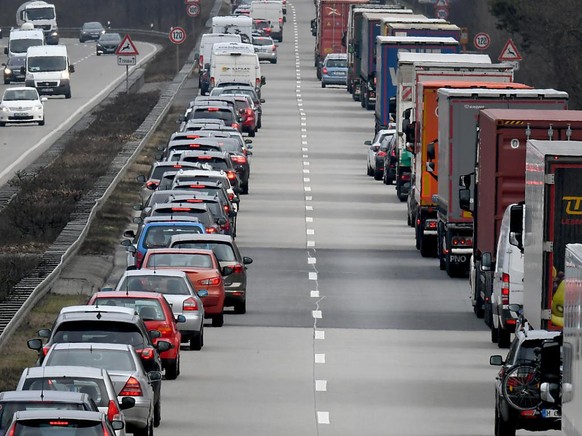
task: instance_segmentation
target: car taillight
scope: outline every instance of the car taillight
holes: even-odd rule
[[[235,180],[236,178],[236,173],[232,171],[228,171],[227,174],[227,178],[230,180]]]
[[[283,19],[281,18],[279,18],[279,24],[282,24],[283,23]]]
[[[146,188],[151,190],[155,190],[157,188],[158,184],[157,182],[153,181],[148,181],[146,184]]]
[[[155,353],[154,349],[150,347],[148,347],[141,349],[137,349],[135,350],[136,352],[142,359],[147,360],[153,359],[155,355]]]
[[[174,168],[182,168],[182,165],[178,164],[173,165]]]
[[[214,107],[210,107],[206,109],[210,112],[215,112],[219,111],[219,108]]]
[[[245,115],[250,118],[254,118],[254,114],[255,116],[253,109],[249,108],[248,107],[245,111]]]
[[[453,237],[451,240],[451,244],[456,247],[462,246],[471,247],[472,247],[472,239],[467,237]]]
[[[192,184],[194,185],[189,185],[190,188],[198,189],[202,189],[206,187],[204,185],[196,184]]]
[[[162,337],[171,337],[173,332],[172,328],[168,326],[161,326],[156,329],[161,333]]]
[[[438,225],[437,220],[431,219],[425,221],[425,229],[430,230],[436,230]]]
[[[246,157],[242,156],[237,156],[233,155],[232,157],[231,155],[231,160],[236,163],[240,164],[244,164],[248,162],[247,161]]]
[[[244,266],[240,264],[237,264],[232,267],[233,269],[233,273],[241,274],[244,270]]]
[[[261,86],[261,80],[260,78],[256,78],[256,86],[257,88]]]
[[[409,181],[411,180],[411,176],[410,173],[403,173],[401,176],[401,180],[405,182]]]
[[[199,62],[198,60],[199,65],[204,65],[204,60],[203,55],[200,55],[199,58]]]
[[[237,123],[232,123],[231,126],[232,127],[236,129],[239,129],[240,125]]]
[[[212,156],[202,155],[203,156],[198,156],[197,159],[200,160],[211,160],[212,158]]]
[[[42,349],[43,356],[46,356],[50,348],[50,346],[49,345],[45,345]]]
[[[231,202],[234,198],[234,194],[230,193],[228,193],[228,197]]]
[[[230,207],[228,205],[224,205],[223,207],[224,211],[228,214],[230,211]]]
[[[198,310],[198,306],[197,302],[194,298],[190,297],[183,301],[183,311],[196,311]]]
[[[198,281],[198,284],[203,285],[218,285],[220,284],[222,279],[221,278],[220,276],[210,277],[212,278],[203,279]]]
[[[329,73],[328,72],[328,69],[325,67],[322,68],[322,73],[325,74]]]
[[[189,203],[203,203],[204,201],[200,199],[187,199],[186,201]]]
[[[110,400],[108,404],[107,417],[108,422],[112,422],[115,420],[119,420],[120,418],[120,410],[115,400]],[[94,401],[97,399],[93,399]]]
[[[137,379],[133,377],[129,377],[129,378],[123,388],[119,393],[118,396],[131,396],[135,397],[139,396],[143,396],[143,394],[140,383]]]
[[[206,233],[212,234],[217,233],[217,229],[214,227],[207,227],[206,229]]]
[[[103,436],[111,436],[107,429],[105,425],[101,426],[103,427]]]
[[[213,77],[211,77],[210,82],[210,86],[213,87],[215,86],[215,78]]]
[[[170,209],[172,210],[170,211],[175,212],[186,212],[190,211],[190,208],[178,207],[174,207]]]
[[[501,296],[502,304],[505,305],[509,305],[510,283],[510,278],[509,274],[503,272],[502,277],[501,292]]]
[[[198,144],[189,144],[189,148],[198,148],[201,146]]]
[[[384,151],[381,151],[377,153],[377,157],[384,157],[388,154]]]
[[[375,76],[373,79],[373,84],[375,88],[377,81],[376,77]]]
[[[6,436],[14,436],[15,434],[15,429],[16,423],[13,423],[9,429],[6,434]]]
[[[144,258],[144,253],[140,251],[137,251],[135,255],[135,260],[137,269],[141,268],[142,263]]]
[[[275,52],[277,48],[276,45],[273,45],[272,47],[272,51]]]

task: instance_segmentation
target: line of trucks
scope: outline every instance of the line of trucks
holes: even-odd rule
[[[460,28],[444,20],[429,18],[396,4],[374,4],[351,0],[317,0],[312,32],[316,38],[314,57],[315,67],[329,53],[348,53],[348,93],[366,109],[375,111],[375,130],[396,129],[396,194],[401,201],[406,201],[408,224],[415,228],[415,245],[423,257],[437,257],[440,269],[452,277],[469,277],[469,295],[474,311],[491,329],[491,340],[501,348],[510,347],[511,332],[528,325],[536,330],[563,330],[563,351],[553,355],[554,367],[563,368],[563,382],[559,394],[564,406],[546,416],[531,409],[496,413],[495,435],[500,436],[514,435],[517,428],[536,430],[559,427],[563,412],[563,429],[568,436],[582,434],[582,189],[582,111],[568,110],[568,93],[552,89],[540,89],[514,82],[514,65],[492,62],[487,55],[460,53]]]

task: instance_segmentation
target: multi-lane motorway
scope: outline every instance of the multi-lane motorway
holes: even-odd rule
[[[313,39],[308,28],[315,11],[312,0],[294,0],[289,8],[284,42],[280,44],[278,65],[261,65],[268,84],[262,89],[265,100],[263,126],[254,141],[250,194],[242,199],[237,241],[244,254],[255,260],[249,267],[248,310],[247,315],[227,315],[224,328],[206,328],[205,348],[200,352],[182,352],[182,373],[176,381],[163,382],[163,422],[155,435],[242,436],[333,436],[472,436],[493,434],[495,368],[488,365],[490,355],[500,352],[490,341],[485,325],[474,316],[468,297],[468,280],[448,278],[434,259],[422,259],[414,247],[413,230],[406,225],[405,205],[397,200],[394,189],[365,176],[366,141],[373,133],[373,115],[351,100],[344,87],[321,88],[313,66]]]
[[[71,76],[72,98],[67,100],[62,96],[49,97],[45,105],[46,126],[30,125],[11,125],[0,130],[0,186],[12,177],[16,171],[23,169],[39,156],[62,134],[110,93],[112,89],[125,78],[125,68],[117,66],[116,57],[111,55],[96,57],[95,52],[95,42],[80,43],[75,39],[61,39],[61,43],[67,46],[70,59],[75,66],[75,72]],[[155,45],[147,43],[137,43],[137,47],[140,54],[138,58],[138,65],[153,55],[157,49]],[[10,85],[0,85],[0,94],[7,87],[21,85],[14,83]]]

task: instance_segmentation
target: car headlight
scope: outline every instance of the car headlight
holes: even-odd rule
[[[34,110],[41,110],[43,109],[43,105],[41,104],[36,105],[34,106]]]
[[[57,31],[53,31],[51,34],[51,36],[55,37],[58,36],[58,32]]]
[[[5,112],[9,112],[9,108],[4,106],[0,106],[0,111]]]
[[[9,68],[5,68],[4,70],[4,74],[7,75],[8,75],[12,74],[12,70]]]

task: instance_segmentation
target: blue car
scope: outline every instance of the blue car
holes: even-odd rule
[[[328,54],[323,62],[321,70],[322,75],[321,82],[321,87],[324,88],[328,85],[347,85],[348,62],[346,54],[334,53],[336,54]]]
[[[183,234],[202,234],[206,233],[205,226],[196,220],[191,221],[184,219],[173,221],[168,221],[168,217],[147,217],[144,221],[137,235],[131,229],[123,234],[127,238],[132,238],[133,242],[129,239],[122,240],[121,244],[127,247],[128,251],[127,261],[128,265],[128,269],[137,269],[141,268],[141,264],[149,248],[164,248],[168,247],[172,236]]]

